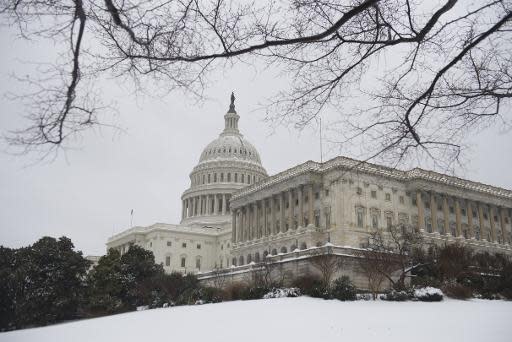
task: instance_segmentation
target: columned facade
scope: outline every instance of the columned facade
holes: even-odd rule
[[[230,204],[236,211],[261,205],[262,211],[252,211],[257,218],[264,221],[264,234],[250,238],[244,235],[234,240],[233,253],[238,260],[254,260],[256,255],[287,255],[295,250],[330,244],[356,248],[364,247],[370,232],[374,229],[386,229],[391,225],[398,223],[422,233],[427,238],[440,243],[460,242],[479,250],[512,254],[512,191],[497,188],[418,169],[407,171],[392,170],[375,165],[357,162],[347,158],[339,157],[324,163],[307,162],[235,193]],[[240,229],[245,230],[250,229],[247,221],[242,221]]]

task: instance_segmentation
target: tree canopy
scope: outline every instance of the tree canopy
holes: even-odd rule
[[[29,97],[28,126],[9,137],[10,143],[29,149],[51,150],[63,145],[69,138],[98,124],[98,112],[102,110],[101,96],[88,90],[99,75],[129,76],[137,83],[147,79],[164,81],[169,89],[183,89],[193,94],[200,94],[211,71],[237,61],[250,61],[254,58],[276,65],[291,77],[290,85],[268,102],[269,119],[294,125],[300,128],[307,126],[331,107],[339,113],[339,119],[331,123],[334,143],[362,146],[366,159],[380,158],[395,163],[420,155],[428,158],[444,168],[458,161],[468,135],[484,127],[510,124],[509,106],[512,95],[512,38],[511,34],[512,2],[504,0],[426,2],[417,0],[309,0],[270,0],[254,2],[222,0],[202,1],[195,0],[169,1],[68,0],[64,1],[38,0],[0,0],[0,13],[9,23],[17,26],[22,37],[60,39],[66,49],[63,59],[47,70],[41,80],[30,80],[36,91]]]

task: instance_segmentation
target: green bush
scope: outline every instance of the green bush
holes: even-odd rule
[[[412,298],[412,294],[408,291],[403,290],[399,291],[398,291],[394,289],[390,289],[380,296],[380,299],[387,301],[406,301],[411,299]]]
[[[263,286],[256,286],[254,287],[247,287],[243,290],[241,294],[242,298],[240,299],[244,300],[263,299],[263,296],[268,293],[271,289],[268,288]]]
[[[320,278],[309,274],[308,275],[304,275],[300,277],[295,278],[292,283],[292,287],[296,287],[300,289],[302,294],[317,298],[323,298],[327,299],[330,298],[330,294],[324,287]]]
[[[343,276],[335,280],[331,288],[331,297],[342,301],[351,300],[356,300],[356,289],[348,276]]]

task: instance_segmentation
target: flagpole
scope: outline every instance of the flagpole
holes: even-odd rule
[[[132,208],[131,213],[130,228],[134,227],[133,226],[133,210]]]

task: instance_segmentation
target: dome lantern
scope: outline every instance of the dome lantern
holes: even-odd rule
[[[232,92],[231,97],[231,101],[230,106],[228,112],[224,115],[225,123],[225,127],[223,133],[224,134],[240,134],[238,128],[238,124],[239,116],[236,112],[234,103],[235,99],[234,92]]]

